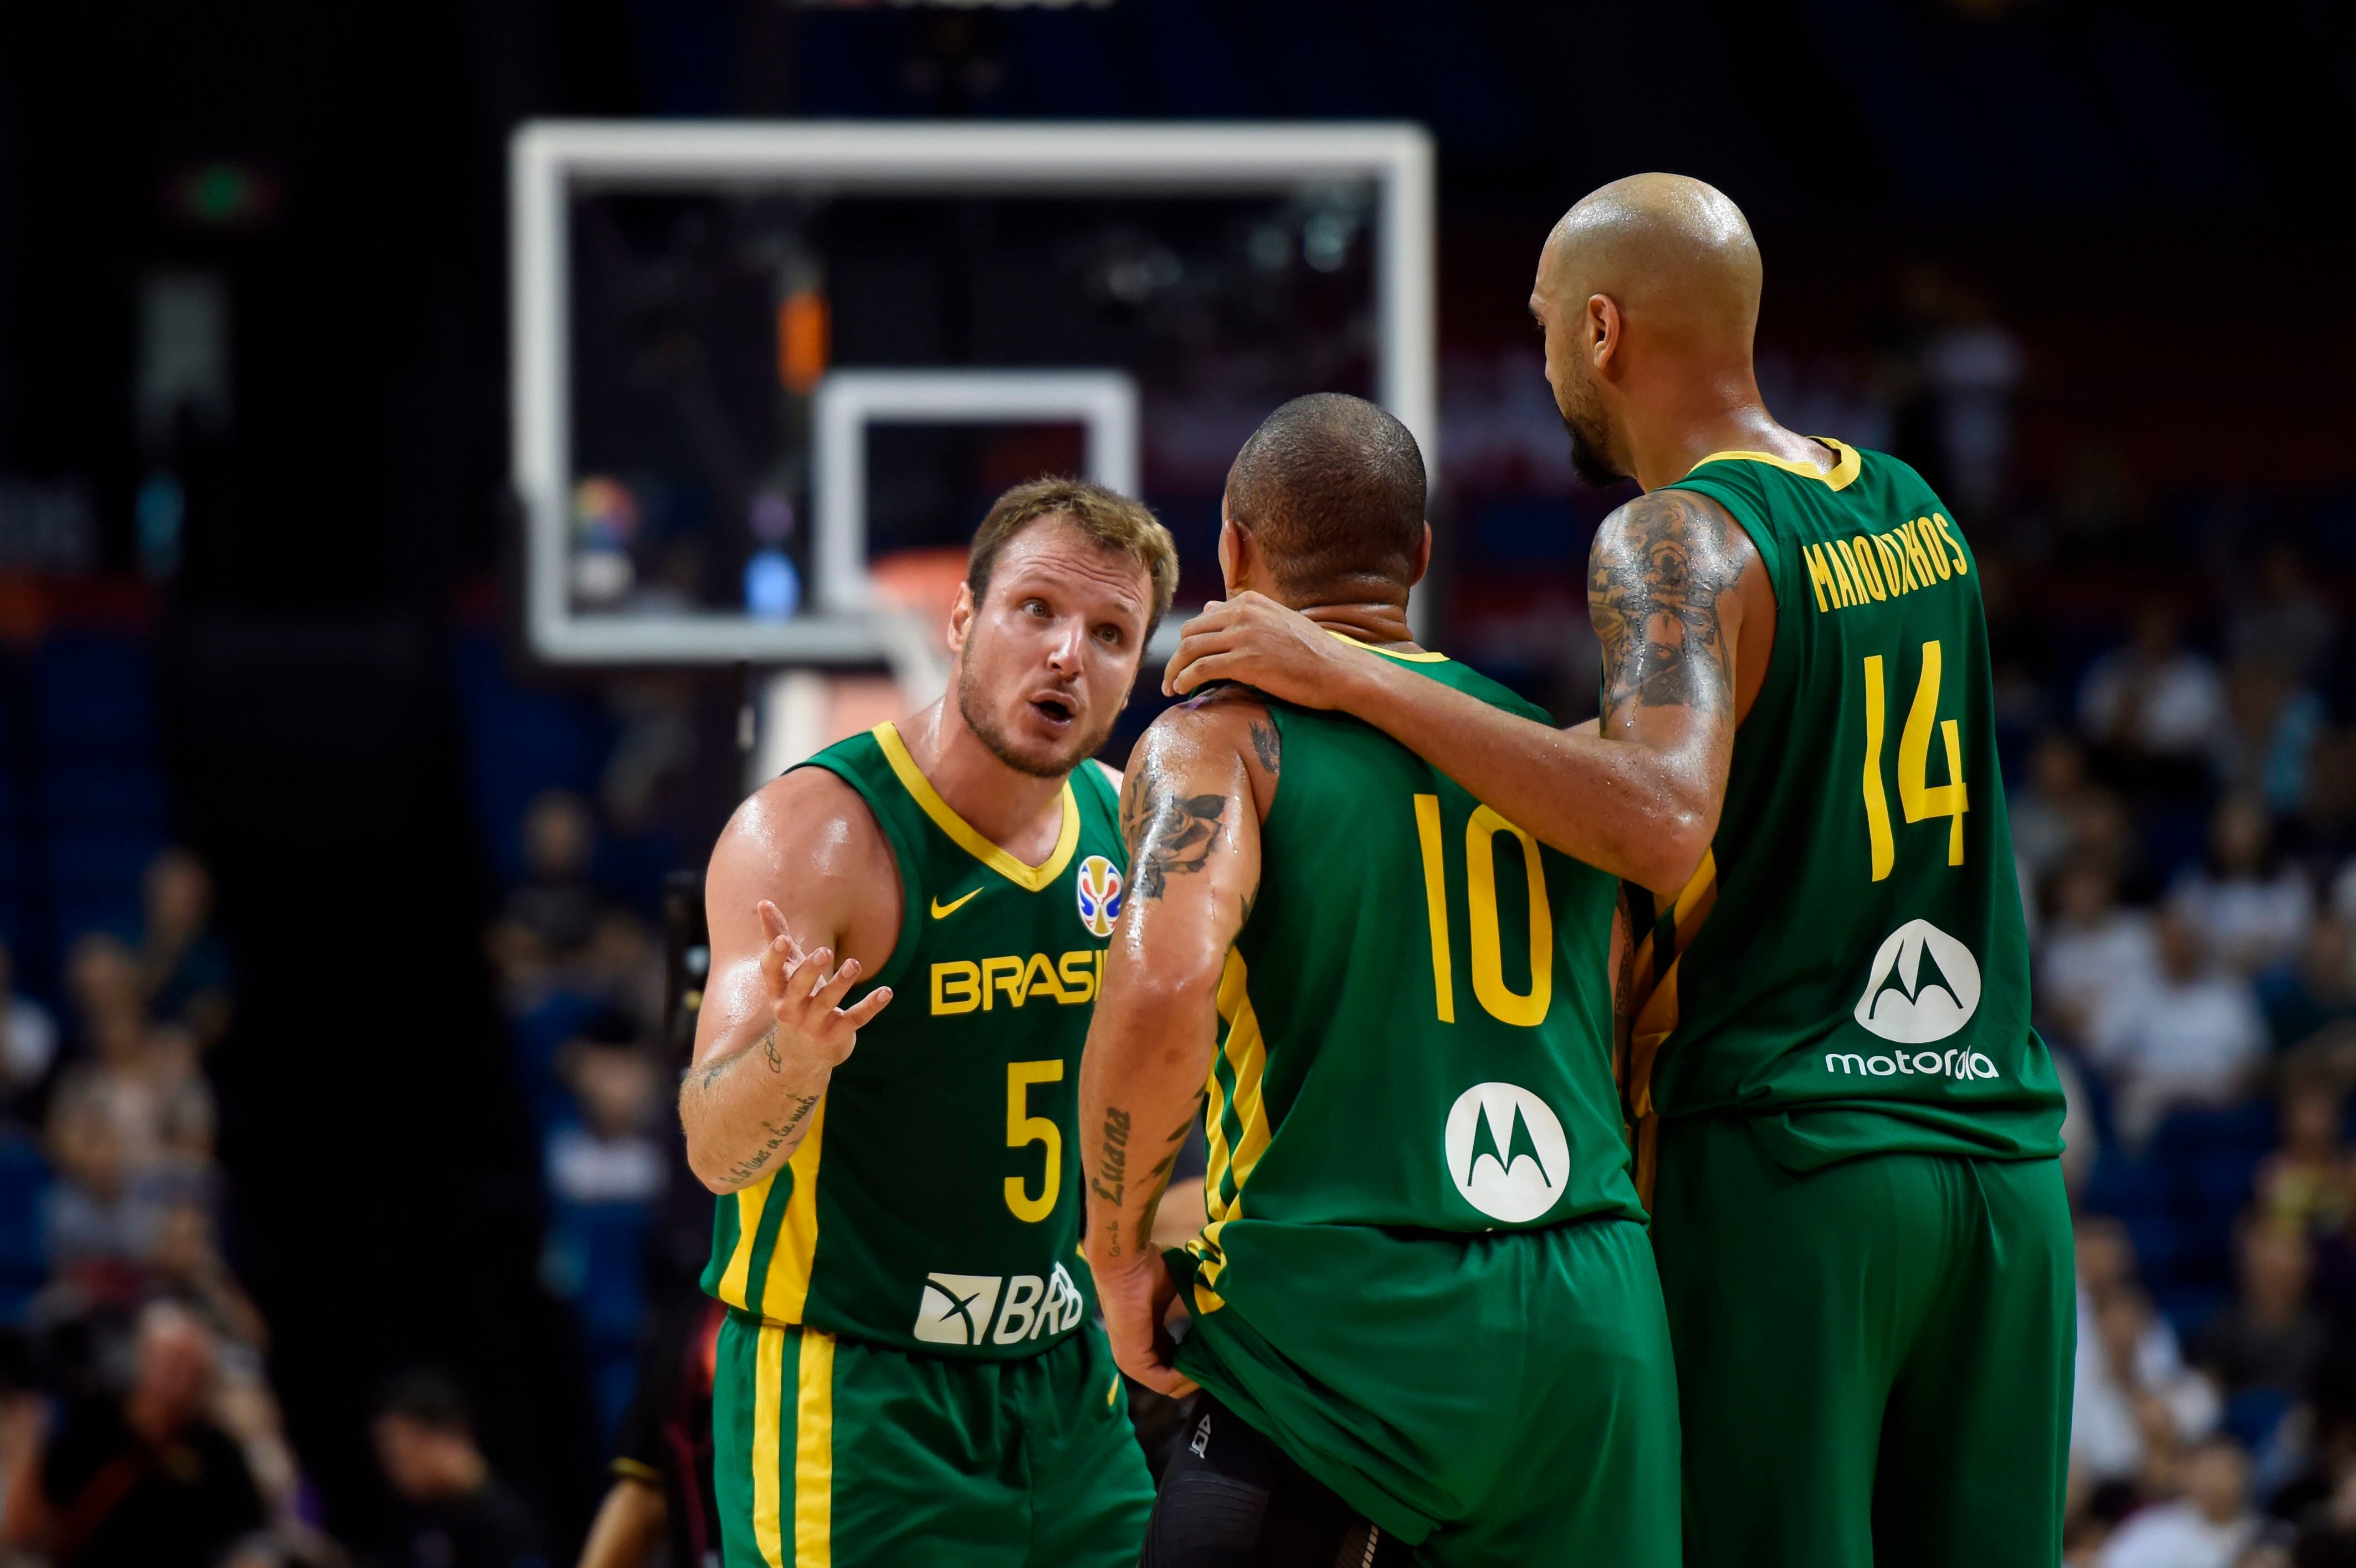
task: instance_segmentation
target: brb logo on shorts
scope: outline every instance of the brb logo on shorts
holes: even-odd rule
[[[1123,877],[1105,857],[1093,855],[1083,859],[1076,880],[1077,910],[1081,923],[1092,935],[1102,938],[1110,936],[1122,905]]]
[[[1876,1036],[1901,1044],[1922,1044],[1944,1039],[1959,1031],[1974,1014],[1982,993],[1981,973],[1968,947],[1927,922],[1917,918],[1897,928],[1879,948],[1869,970],[1869,977],[1855,1008],[1855,1021]]]
[[[1077,1326],[1084,1309],[1076,1286],[1062,1264],[1056,1264],[1046,1281],[1033,1275],[1006,1276],[934,1273],[927,1275],[912,1336],[919,1341],[954,1345],[1012,1344],[1045,1334],[1062,1334]]]
[[[1557,1115],[1538,1095],[1515,1084],[1492,1081],[1472,1086],[1453,1104],[1444,1129],[1444,1153],[1451,1179],[1467,1202],[1486,1215],[1507,1223],[1523,1223],[1543,1215],[1558,1200],[1569,1172],[1568,1141]]]

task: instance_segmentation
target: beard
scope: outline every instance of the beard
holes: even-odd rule
[[[1608,423],[1591,394],[1583,387],[1575,389],[1571,405],[1558,402],[1558,411],[1569,438],[1573,470],[1585,484],[1600,489],[1612,487],[1629,478],[1609,454],[1610,434]]]
[[[1063,778],[1102,747],[1110,733],[1112,719],[1105,720],[1085,731],[1076,724],[1065,744],[1047,753],[1023,749],[998,720],[969,666],[960,667],[956,694],[960,715],[969,729],[996,758],[1015,771],[1039,778]]]

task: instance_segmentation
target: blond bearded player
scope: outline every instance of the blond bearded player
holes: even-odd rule
[[[706,885],[713,973],[680,1105],[692,1168],[721,1197],[705,1288],[727,1304],[715,1381],[715,1476],[728,1568],[894,1568],[1133,1563],[1152,1497],[1112,1360],[1078,1286],[1076,1113],[1079,1058],[1126,870],[1113,785],[1087,759],[1105,741],[1176,584],[1176,556],[1167,533],[1140,504],[1077,480],[1044,480],[1008,491],[981,523],[950,624],[950,694],[919,713],[830,748],[763,788],[741,807],[716,846]]]

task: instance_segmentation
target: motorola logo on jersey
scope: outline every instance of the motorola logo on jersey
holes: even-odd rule
[[[1047,1278],[1025,1275],[1007,1276],[932,1273],[926,1278],[911,1337],[920,1341],[952,1345],[1012,1344],[1044,1334],[1060,1335],[1076,1327],[1085,1310],[1076,1285],[1063,1265],[1056,1264]]]
[[[1535,1093],[1512,1083],[1492,1082],[1473,1085],[1456,1100],[1444,1126],[1444,1153],[1450,1177],[1465,1200],[1481,1212],[1505,1223],[1521,1223],[1538,1218],[1555,1204],[1569,1174],[1569,1147],[1558,1117]]]
[[[1076,880],[1076,897],[1079,920],[1089,933],[1100,938],[1110,936],[1122,904],[1123,878],[1106,857],[1091,854],[1081,862]]]
[[[1915,919],[1897,928],[1878,949],[1854,1014],[1857,1022],[1874,1035],[1899,1044],[1923,1044],[1944,1039],[1959,1031],[1974,1014],[1982,993],[1981,972],[1968,947],[1924,920]]]

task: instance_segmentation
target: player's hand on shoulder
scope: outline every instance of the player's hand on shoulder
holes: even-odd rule
[[[1352,658],[1365,656],[1330,635],[1305,615],[1257,592],[1246,592],[1227,600],[1213,602],[1182,628],[1180,645],[1164,673],[1164,695],[1182,698],[1211,681],[1236,680],[1301,707],[1323,709],[1338,706],[1339,686]]]
[[[858,959],[851,957],[835,966],[833,951],[822,945],[805,954],[790,933],[776,904],[765,899],[756,907],[767,942],[760,959],[760,970],[776,1028],[764,1043],[774,1069],[788,1061],[828,1068],[841,1063],[855,1048],[858,1030],[890,1004],[893,994],[888,987],[879,987],[848,1009],[841,1004],[863,970]]]

